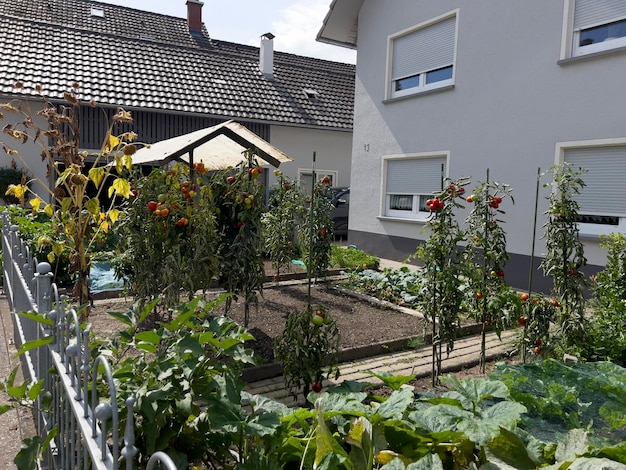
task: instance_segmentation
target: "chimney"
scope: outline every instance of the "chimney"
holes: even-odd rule
[[[260,53],[260,69],[266,78],[273,78],[273,40],[275,36],[271,33],[267,32],[261,36]]]
[[[196,0],[187,0],[186,4],[187,6],[187,17],[188,27],[190,31],[195,31],[202,32],[202,10],[203,2]]]

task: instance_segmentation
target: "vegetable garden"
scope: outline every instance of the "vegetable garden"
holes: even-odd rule
[[[626,419],[624,314],[626,293],[626,241],[621,233],[603,239],[609,258],[605,269],[589,282],[584,276],[585,256],[578,237],[576,193],[584,186],[584,171],[561,164],[540,175],[552,189],[543,227],[547,253],[540,267],[555,283],[550,295],[533,292],[531,279],[526,292],[513,291],[506,283],[505,204],[513,203],[512,188],[486,178],[469,191],[470,179],[442,180],[441,190],[427,201],[429,238],[414,252],[424,270],[374,271],[356,268],[349,275],[349,285],[384,299],[406,303],[423,311],[432,333],[432,385],[444,380],[450,389],[442,395],[415,396],[408,377],[380,377],[393,391],[387,398],[369,393],[370,384],[347,382],[327,390],[320,388],[323,379],[337,374],[338,329],[330,306],[312,305],[290,315],[281,336],[275,341],[275,352],[284,369],[287,387],[304,390],[311,407],[290,408],[263,397],[244,394],[240,370],[255,359],[246,348],[248,319],[253,314],[265,281],[264,258],[272,262],[277,283],[294,258],[306,267],[309,286],[325,274],[331,262],[330,180],[322,177],[307,195],[276,168],[276,182],[266,208],[260,176],[265,170],[251,148],[236,168],[212,172],[200,163],[159,168],[145,175],[131,164],[138,136],[122,130],[133,117],[122,109],[116,113],[100,152],[92,158],[79,150],[79,86],[66,93],[66,105],[45,107],[40,113],[50,127],[38,129],[34,120],[16,101],[1,106],[3,112],[20,118],[4,127],[6,155],[23,165],[18,144],[32,140],[41,144],[44,160],[57,180],[49,204],[31,193],[26,178],[6,190],[30,210],[28,215],[16,210],[14,220],[37,254],[51,263],[58,281],[71,282],[86,327],[89,321],[88,267],[96,260],[107,258],[127,281],[128,294],[137,300],[132,310],[111,314],[127,327],[113,338],[92,342],[93,354],[104,353],[110,356],[120,404],[135,396],[137,446],[142,457],[165,450],[180,468],[251,469],[304,468],[374,469],[626,468],[626,447],[623,442]],[[442,355],[453,347],[461,320],[468,317],[483,326],[481,331],[517,328],[522,366],[497,368],[492,377],[462,382],[440,374]],[[16,384],[14,372],[0,386],[11,400],[0,412],[26,404],[41,404],[31,384]],[[245,299],[246,315],[243,326],[228,319],[228,308],[234,297]],[[209,303],[202,294],[216,284],[227,293]],[[578,358],[579,363],[560,363],[565,354]],[[585,288],[591,289],[592,299],[585,299]],[[461,221],[461,211],[468,208],[470,213]]]

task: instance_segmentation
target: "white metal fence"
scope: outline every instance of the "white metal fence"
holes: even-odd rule
[[[44,380],[43,390],[53,403],[48,412],[35,411],[35,420],[38,432],[42,435],[56,426],[57,432],[41,464],[42,468],[68,470],[79,469],[106,470],[117,469],[124,464],[128,470],[133,469],[136,454],[133,410],[134,398],[126,400],[126,424],[123,441],[118,434],[120,419],[115,387],[109,363],[102,355],[91,361],[89,351],[89,331],[81,331],[76,310],[66,310],[66,304],[52,280],[51,266],[47,262],[38,263],[19,235],[18,227],[11,224],[7,212],[0,214],[2,224],[3,288],[10,305],[14,328],[14,340],[18,348],[30,341],[51,337],[51,343],[26,351],[21,358],[25,379],[32,381]],[[172,460],[162,452],[156,452],[149,460],[146,469],[178,470]],[[50,320],[52,324],[46,325],[17,312],[35,312]],[[103,384],[108,396],[98,397],[97,384]]]

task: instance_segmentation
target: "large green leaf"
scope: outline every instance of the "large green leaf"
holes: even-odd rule
[[[514,466],[517,470],[531,470],[536,468],[540,463],[527,449],[521,438],[513,432],[503,428],[501,428],[499,435],[495,437],[489,445],[489,450],[494,457],[501,461]]]
[[[365,371],[365,372],[381,380],[386,385],[394,390],[394,391],[400,389],[401,386],[415,379],[415,375],[406,376],[400,375],[396,375],[386,372],[379,372],[377,373],[370,370]]]
[[[254,418],[246,424],[247,433],[252,436],[260,436],[260,437],[272,435],[280,428],[280,419],[275,413],[262,413],[254,416]]]
[[[556,460],[560,462],[574,460],[579,455],[583,455],[588,451],[587,431],[580,429],[573,429],[567,433],[563,440],[558,443],[555,456]]]
[[[443,463],[440,458],[438,454],[428,454],[422,458],[418,461],[414,463],[409,464],[406,468],[406,470],[443,470]]]
[[[435,405],[427,408],[414,411],[409,414],[409,419],[418,426],[433,432],[444,432],[450,430],[456,430],[458,423],[467,420],[474,420],[474,415],[468,411],[459,408],[459,407],[441,404],[443,405]]]
[[[385,419],[400,418],[407,409],[414,401],[413,387],[405,387],[392,392],[391,396],[378,407],[376,414],[379,418]]]

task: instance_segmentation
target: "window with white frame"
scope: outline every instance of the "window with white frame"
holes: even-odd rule
[[[621,47],[626,47],[626,1],[622,0],[574,0],[572,49],[572,56],[579,56],[592,53],[605,51]]]
[[[626,141],[618,145],[592,146],[581,145],[573,146],[565,146],[562,151],[563,161],[576,168],[580,167],[586,170],[581,176],[585,184],[581,191],[576,197],[579,207],[579,221],[581,233],[586,234],[599,234],[622,231],[626,232],[626,187],[623,183],[623,177],[626,173]]]
[[[310,194],[312,187],[312,169],[298,169],[298,179],[300,187],[305,191],[305,194]],[[315,169],[316,180],[319,181],[325,177],[330,178],[331,182],[331,186],[335,186],[338,176],[337,177],[338,171],[321,170]]]
[[[384,159],[385,171],[385,188],[384,215],[388,217],[423,220],[427,218],[430,212],[426,205],[426,201],[432,198],[434,193],[440,191],[446,170],[446,156],[435,156],[431,155],[422,157],[405,157],[401,158],[391,157]]]
[[[393,98],[410,95],[448,86],[454,85],[454,71],[456,44],[456,34],[457,12],[455,11],[411,29],[395,34],[389,38],[391,55],[390,70],[391,83],[389,96]]]

